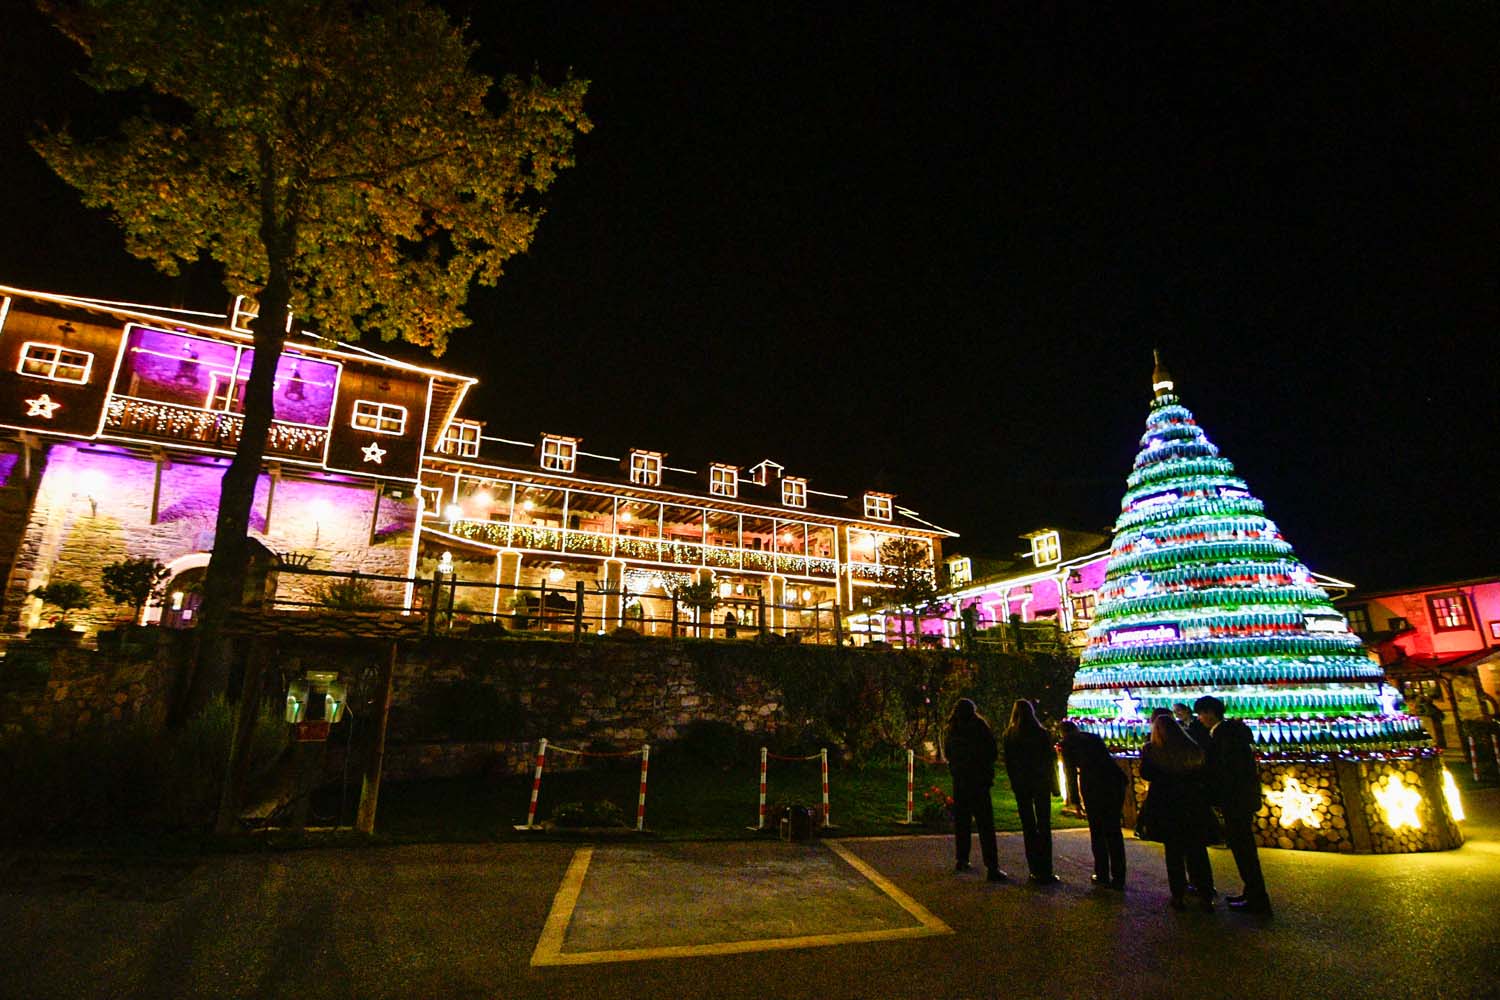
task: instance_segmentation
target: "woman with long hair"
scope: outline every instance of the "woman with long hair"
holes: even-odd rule
[[[1023,698],[1015,703],[1004,736],[1005,767],[1018,806],[1031,882],[1049,885],[1060,881],[1053,871],[1051,824],[1051,804],[1055,758],[1052,738],[1037,718],[1034,705]]]
[[[993,734],[986,720],[978,714],[973,700],[962,698],[957,702],[950,717],[944,747],[953,784],[956,864],[954,869],[960,872],[969,870],[971,820],[977,829],[981,853],[991,881],[1005,881],[1009,876],[999,868],[991,795],[997,750]]]
[[[1157,840],[1163,843],[1172,908],[1184,910],[1186,890],[1190,881],[1205,911],[1213,911],[1215,893],[1212,868],[1205,847],[1218,840],[1217,821],[1213,814],[1205,784],[1205,753],[1185,735],[1178,723],[1169,714],[1153,719],[1150,738],[1141,751],[1141,776],[1150,783],[1143,810],[1144,822],[1138,824],[1138,834],[1144,839]]]

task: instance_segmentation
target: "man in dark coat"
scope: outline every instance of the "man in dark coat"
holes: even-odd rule
[[[1076,773],[1089,827],[1094,866],[1093,883],[1123,889],[1125,885],[1125,850],[1121,824],[1122,812],[1128,779],[1100,737],[1080,730],[1076,724],[1064,721],[1061,726],[1063,736],[1061,747],[1065,768],[1070,776]]]
[[[966,697],[957,703],[950,718],[944,748],[953,784],[956,862],[955,871],[969,870],[971,820],[977,828],[981,853],[991,881],[1005,881],[1009,876],[999,868],[991,795],[997,756],[997,745],[989,725],[977,712],[974,702]]]
[[[1224,703],[1215,696],[1203,696],[1195,702],[1194,709],[1199,721],[1208,731],[1208,743],[1203,747],[1209,758],[1207,764],[1214,801],[1222,809],[1226,844],[1233,854],[1243,885],[1241,894],[1226,898],[1230,908],[1244,912],[1269,915],[1272,910],[1259,861],[1253,821],[1262,804],[1262,792],[1251,731],[1243,721],[1224,718]]]

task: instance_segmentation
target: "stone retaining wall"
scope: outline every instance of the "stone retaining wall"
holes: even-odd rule
[[[11,644],[0,666],[0,732],[25,729],[45,735],[66,736],[93,729],[136,722],[157,726],[163,722],[176,675],[178,636],[168,636],[158,645],[153,634],[151,647],[133,652],[108,656],[69,644],[57,644],[44,637]],[[17,681],[18,676],[36,677],[34,682]]]

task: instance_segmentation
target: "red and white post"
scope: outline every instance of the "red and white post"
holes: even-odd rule
[[[1469,755],[1473,777],[1476,784],[1480,782],[1481,778],[1481,771],[1475,739],[1473,735],[1469,735],[1467,739]]]
[[[539,743],[533,782],[526,824],[515,828],[529,830],[535,828],[535,819],[547,747],[547,738],[542,738]]]
[[[760,750],[758,820],[755,830],[761,830],[765,829],[766,813],[767,776],[768,751],[764,745]]]
[[[906,807],[904,824],[910,825],[913,823],[914,813],[914,753],[913,749],[908,749],[906,757]]]
[[[643,831],[647,786],[647,777],[650,749],[649,744],[643,744],[641,751],[641,765],[637,820],[637,831]]]
[[[827,828],[832,826],[831,822],[829,798],[829,786],[828,755],[825,747],[820,752],[822,799],[823,827]]]

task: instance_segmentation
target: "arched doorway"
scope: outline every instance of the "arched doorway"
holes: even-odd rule
[[[209,552],[194,552],[178,558],[165,565],[170,574],[162,591],[161,604],[146,609],[143,618],[145,624],[157,623],[170,628],[188,628],[195,623],[198,608],[202,600],[202,586],[210,556]]]

